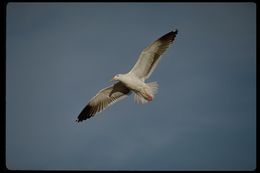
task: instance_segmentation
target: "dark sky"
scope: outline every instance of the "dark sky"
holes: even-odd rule
[[[256,4],[252,3],[9,3],[7,7],[6,44],[6,165],[8,169],[53,170],[253,170],[256,166]],[[81,123],[74,122],[80,112],[97,91],[111,84],[108,82],[115,74],[128,72],[133,66],[142,50],[153,41],[176,27],[179,31],[174,43],[168,50],[147,82],[158,81],[159,89],[153,101],[143,105],[135,103],[132,95],[110,107],[95,117]]]

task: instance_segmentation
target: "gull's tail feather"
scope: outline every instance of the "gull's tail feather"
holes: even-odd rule
[[[145,98],[144,100],[144,98],[141,94],[137,93],[135,93],[134,96],[134,101],[139,104],[144,104],[148,102]]]
[[[152,96],[153,98],[154,96],[157,92],[157,90],[159,86],[157,82],[151,82],[146,84],[149,86],[149,89],[151,93],[150,93]]]
[[[135,92],[134,99],[136,103],[139,103],[144,104],[148,102],[148,101],[152,101],[154,97],[154,96],[157,92],[157,90],[159,86],[157,82],[150,82],[152,83],[147,83],[147,87],[148,86],[146,90],[145,88],[145,92],[141,93],[142,92]]]

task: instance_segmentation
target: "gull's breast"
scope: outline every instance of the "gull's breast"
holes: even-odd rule
[[[144,89],[146,85],[143,81],[138,78],[137,78],[134,76],[126,76],[122,82],[130,89],[134,91],[140,91]]]

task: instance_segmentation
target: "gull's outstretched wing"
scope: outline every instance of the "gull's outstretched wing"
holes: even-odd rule
[[[155,68],[159,61],[161,56],[166,50],[169,46],[174,40],[178,32],[177,30],[173,31],[172,31],[164,35],[151,44],[142,51],[136,63],[129,73],[131,73],[143,80],[148,79],[151,74]]]
[[[79,115],[77,120],[75,121],[79,122],[87,119],[93,116],[98,112],[100,112],[109,106],[118,101],[124,98],[129,94],[130,94],[130,91],[123,83],[119,82],[112,86],[105,88],[101,90],[90,100],[88,104],[82,111]]]

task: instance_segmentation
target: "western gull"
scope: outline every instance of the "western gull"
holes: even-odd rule
[[[145,80],[149,78],[151,74],[154,70],[162,56],[161,56],[166,50],[169,46],[174,40],[178,32],[177,28],[175,31],[172,31],[164,35],[145,48],[141,53],[136,63],[132,69],[128,73],[122,74],[118,74],[113,77],[111,81],[119,81],[111,86],[105,88],[101,90],[92,98],[91,98],[89,102],[81,112],[78,116],[76,122],[80,122],[94,116],[98,112],[102,111],[109,106],[118,101],[126,97],[134,91],[134,100],[138,103],[143,104],[153,100],[155,94],[158,88],[157,82],[145,83]]]

